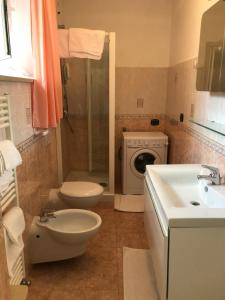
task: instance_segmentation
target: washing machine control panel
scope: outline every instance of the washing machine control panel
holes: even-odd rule
[[[141,148],[158,147],[162,147],[164,143],[162,141],[156,140],[140,140],[136,139],[138,140],[132,139],[134,140],[127,140],[127,147],[132,148]]]

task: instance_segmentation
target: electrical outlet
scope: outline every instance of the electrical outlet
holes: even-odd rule
[[[137,98],[137,108],[143,108],[144,104],[144,98]]]

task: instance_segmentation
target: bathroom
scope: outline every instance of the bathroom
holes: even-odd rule
[[[201,277],[201,266],[210,265],[210,273],[205,266],[203,279],[199,283],[200,288],[194,296],[181,284],[188,281],[192,291],[199,285],[187,279],[193,270],[193,264],[185,265],[178,253],[173,275],[183,268],[188,268],[173,285],[173,279],[162,276],[172,276],[169,270],[155,274],[137,273],[146,271],[147,252],[160,261],[156,268],[161,269],[163,259],[167,260],[157,248],[152,247],[160,230],[155,224],[144,217],[144,208],[131,212],[114,209],[114,198],[124,194],[124,166],[123,137],[131,132],[149,134],[161,132],[166,138],[167,161],[168,174],[176,174],[177,182],[186,171],[196,176],[206,176],[200,165],[214,166],[210,180],[216,180],[216,173],[219,169],[221,180],[219,187],[223,193],[223,178],[225,174],[225,125],[224,117],[225,105],[225,87],[210,89],[204,86],[199,78],[201,42],[205,17],[218,5],[224,6],[223,0],[173,0],[93,1],[87,4],[80,0],[0,0],[2,22],[0,26],[0,103],[9,104],[9,125],[6,130],[0,126],[0,151],[2,140],[11,139],[21,157],[15,173],[16,195],[7,209],[1,203],[0,220],[0,299],[21,299],[134,300],[225,299],[220,284],[225,272],[222,247],[225,243],[223,236],[224,217],[223,204],[214,209],[215,215],[202,226],[206,229],[217,218],[218,222],[210,227],[210,232],[206,234],[210,242],[203,241],[205,255],[200,255],[197,248],[188,259],[197,258],[194,279]],[[37,232],[34,223],[42,215],[42,221],[52,216],[49,222],[55,222],[65,208],[66,212],[77,213],[74,218],[68,215],[68,220],[83,222],[84,214],[93,216],[99,227],[83,252],[71,255],[69,247],[66,258],[65,243],[61,245],[63,255],[53,261],[58,252],[56,248],[49,250],[47,241],[41,259],[42,232]],[[64,32],[72,28],[78,28],[104,32],[103,52],[100,59],[71,57],[67,58],[56,51],[60,40],[59,31]],[[25,220],[23,234],[23,247],[20,264],[23,283],[12,284],[8,268],[4,218],[13,205],[20,207]],[[91,207],[71,207],[70,200],[78,195],[68,193],[67,189],[77,181],[92,182],[97,190]],[[179,215],[168,225],[173,227],[164,243],[169,247],[174,239],[184,245],[186,240],[191,240],[191,235],[185,240],[186,231],[177,227],[191,226],[186,223],[174,225]],[[166,172],[158,170],[156,165],[148,169],[156,192],[162,181],[166,181]],[[136,271],[132,274],[132,264],[124,271],[129,248],[134,251],[130,255],[137,255],[131,262],[139,262],[133,266]],[[210,19],[209,28],[205,31],[217,35],[211,29],[223,10],[221,6],[215,20]],[[64,200],[58,197],[60,186],[68,181]],[[221,274],[213,277],[213,270],[221,264]],[[202,188],[213,193],[210,184]],[[214,39],[224,41],[224,26],[222,36]],[[143,196],[137,196],[138,201],[143,205]],[[210,249],[212,255],[207,257],[205,249]],[[179,230],[183,230],[182,238],[175,233]],[[198,220],[191,222],[192,226],[198,227]],[[187,193],[195,192],[195,187],[190,187]],[[206,235],[200,232],[195,241]],[[37,90],[41,81],[44,90]],[[202,204],[193,197],[192,203]],[[149,234],[146,226],[154,228]],[[166,281],[174,286],[164,287]],[[56,102],[48,103],[48,96]],[[176,202],[180,193],[176,191]],[[152,234],[152,245],[148,240]],[[133,195],[127,201],[137,198]],[[173,265],[171,259],[166,265]],[[174,246],[169,253],[176,251]],[[47,207],[48,213],[42,213]],[[214,123],[219,123],[219,130]],[[208,217],[212,212],[205,212]],[[202,124],[199,120],[208,121]],[[180,253],[186,250],[181,247]]]

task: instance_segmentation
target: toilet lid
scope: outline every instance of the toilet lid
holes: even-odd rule
[[[88,197],[100,195],[102,194],[104,190],[102,186],[98,184],[90,182],[87,182],[75,181],[73,182],[64,182],[61,187],[60,190],[61,193],[67,196],[74,197]]]

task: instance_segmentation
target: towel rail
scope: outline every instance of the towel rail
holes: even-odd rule
[[[14,189],[8,194],[7,198],[4,199],[1,204],[2,211],[4,212],[15,199],[16,201],[16,190]]]
[[[7,116],[3,116],[1,117],[0,118],[0,122],[2,122],[9,121],[9,117]]]
[[[7,123],[0,124],[0,129],[8,128],[10,126],[9,122],[5,122]]]
[[[0,106],[1,111],[0,109],[0,114],[3,115],[8,115],[9,111],[8,113],[8,109],[3,107],[2,109]]]
[[[13,285],[19,285],[24,277],[23,268],[24,267],[23,264],[23,255],[21,254],[17,260],[13,268],[13,276],[11,280],[10,279],[10,284]]]
[[[4,212],[13,201],[14,200],[16,200],[17,196],[16,186],[15,177],[14,177],[10,183],[8,187],[0,196],[0,207],[3,214]]]
[[[9,95],[5,95],[0,97],[0,137],[4,139],[13,140],[13,135],[11,123],[11,117],[9,101]],[[13,178],[8,187],[5,191],[1,193],[0,198],[0,209],[3,215],[9,207],[13,205],[15,206],[19,206],[18,188],[17,185],[16,170],[13,170]],[[11,285],[19,285],[25,276],[25,271],[24,258],[23,251],[19,256],[14,265],[12,269],[13,276],[11,277],[10,282]]]

